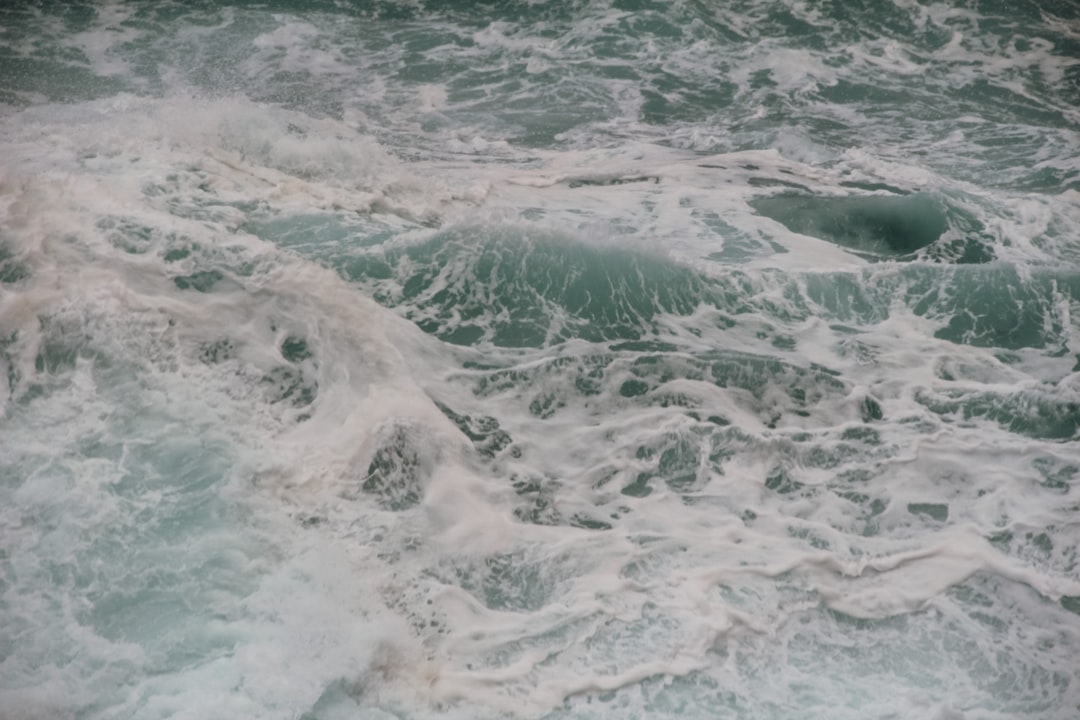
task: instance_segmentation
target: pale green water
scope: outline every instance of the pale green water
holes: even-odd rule
[[[0,718],[806,718],[1073,719],[1080,710],[1080,118],[1080,12],[1073,2],[630,2],[290,2],[248,4],[132,2],[6,4],[0,16]]]

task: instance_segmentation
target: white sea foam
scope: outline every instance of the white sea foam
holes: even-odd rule
[[[1063,286],[1024,300],[1059,348],[954,342],[948,335],[953,293],[1014,266],[1022,281],[999,290],[1020,293],[1075,261],[1075,191],[1047,195],[1000,189],[893,151],[904,144],[839,148],[796,128],[776,134],[774,148],[742,147],[708,119],[659,130],[639,121],[643,98],[632,81],[595,81],[618,113],[543,147],[523,148],[491,108],[527,96],[499,97],[497,80],[471,87],[460,77],[391,83],[367,102],[359,89],[342,112],[298,112],[293,101],[193,97],[185,78],[182,93],[35,107],[2,118],[3,252],[24,271],[0,287],[0,345],[5,394],[0,432],[2,606],[0,703],[11,716],[164,717],[545,717],[677,716],[984,717],[1022,714],[1065,719],[1078,699],[1072,664],[1080,642],[1066,599],[1076,597],[1075,442],[1028,426],[1080,401],[1075,298]],[[524,269],[547,247],[570,275],[590,259],[576,250],[625,252],[649,292],[647,270],[670,267],[740,296],[734,310],[717,290],[686,311],[656,310],[654,339],[668,349],[555,337],[575,320],[567,307],[550,307],[553,324],[539,347],[452,346],[399,315],[438,320],[441,308],[392,307],[412,278],[435,274],[415,302],[503,277],[477,263],[519,243]],[[968,236],[955,217],[973,217],[998,254],[996,263],[877,262],[758,214],[750,202],[783,194],[846,199],[925,194],[951,213],[950,239]],[[285,69],[331,87],[382,82],[349,52],[356,24],[332,35],[328,16],[252,18],[238,9],[215,27],[239,32],[251,52],[238,67],[251,97],[272,97],[273,70]],[[925,56],[884,40],[851,49],[852,66],[836,66],[806,49],[747,48],[746,67],[731,74],[737,96],[755,97],[753,74],[767,70],[785,97],[807,98],[868,68],[895,77],[916,76]],[[427,56],[438,61],[503,56],[538,78],[583,61],[592,41],[621,28],[623,13],[601,11],[553,41],[512,20],[453,30],[476,45],[439,44]],[[133,73],[118,48],[133,37],[118,6],[76,41],[101,76]],[[702,44],[657,61],[664,71],[705,77],[731,64]],[[462,250],[452,277],[422,255],[450,235]],[[981,52],[959,31],[936,53],[962,66]],[[922,24],[970,21],[971,10],[918,7]],[[348,261],[390,260],[405,258],[375,280],[351,270]],[[944,155],[972,140],[955,127],[929,147]],[[491,292],[481,322],[494,325],[510,314]],[[1039,68],[1053,49],[1035,42],[1019,62]],[[758,19],[726,11],[730,28],[750,36]],[[809,6],[793,5],[793,16],[819,27],[830,22]],[[863,127],[861,109],[836,105],[827,114]],[[653,67],[659,47],[641,47],[633,61]],[[391,66],[400,46],[367,57]],[[970,76],[1010,76],[1006,62]],[[446,124],[418,128],[417,110]],[[420,138],[419,150],[386,139]]]
[[[595,477],[631,477],[645,466],[628,449],[693,430],[685,416],[641,412],[602,397],[599,405],[571,401],[553,423],[529,418],[516,391],[485,398],[485,409],[523,442],[524,456],[487,469],[470,457],[464,438],[427,396],[478,412],[437,342],[358,294],[332,273],[287,256],[242,230],[249,216],[239,203],[266,203],[279,212],[385,213],[389,199],[422,216],[440,194],[399,194],[399,166],[361,139],[340,138],[336,124],[311,123],[303,140],[235,103],[203,105],[181,126],[160,125],[161,106],[122,98],[103,112],[50,113],[54,125],[9,136],[7,225],[30,278],[4,298],[3,335],[17,333],[14,395],[42,374],[32,362],[46,344],[82,339],[121,368],[135,363],[134,384],[124,384],[89,360],[76,360],[67,391],[27,407],[20,439],[49,424],[70,435],[26,444],[8,460],[25,469],[62,462],[72,471],[31,475],[9,498],[8,527],[30,514],[67,514],[73,491],[85,493],[83,527],[129,521],[132,513],[101,487],[120,482],[112,462],[73,465],[80,442],[101,436],[100,424],[120,403],[159,408],[161,430],[110,429],[124,448],[161,442],[170,425],[203,444],[225,436],[231,449],[216,462],[223,482],[207,496],[253,518],[229,537],[247,593],[222,584],[213,605],[224,617],[208,637],[229,637],[229,654],[162,680],[137,679],[131,709],[152,716],[190,716],[222,710],[289,715],[323,703],[381,702],[419,708],[446,703],[540,716],[569,696],[600,694],[663,677],[703,675],[721,683],[731,670],[711,659],[718,653],[753,652],[759,640],[821,615],[812,596],[848,616],[879,619],[934,607],[953,612],[947,589],[983,571],[1031,587],[1051,599],[1080,592],[1063,568],[1047,575],[1002,558],[982,539],[988,529],[1045,525],[1046,501],[1025,491],[1032,478],[1026,455],[1069,453],[1031,441],[991,458],[977,480],[963,461],[993,424],[914,434],[893,423],[881,458],[891,503],[877,519],[881,535],[853,545],[850,508],[836,498],[773,499],[759,485],[785,438],[762,425],[751,395],[686,381],[665,387],[767,439],[760,448],[737,455],[722,476],[702,465],[710,482],[691,506],[666,489],[632,501]],[[542,208],[570,231],[584,226],[566,213],[590,212],[600,225],[649,206],[633,223],[655,237],[680,240],[690,257],[713,247],[682,231],[691,215],[673,199],[690,197],[788,245],[790,268],[860,269],[860,261],[746,215],[747,178],[789,179],[837,191],[839,176],[785,161],[775,152],[696,158],[645,147],[608,157],[554,156],[544,170],[487,173],[488,203]],[[912,392],[940,385],[927,355],[969,364],[969,383],[1023,384],[1024,373],[992,363],[988,353],[931,339],[933,322],[897,310],[863,338],[875,360],[840,359],[820,321],[797,327],[798,362],[843,368],[847,392],[817,406],[815,426],[851,423],[853,404],[868,391],[880,398],[888,418],[925,415]],[[429,456],[422,503],[399,519],[353,498],[386,424],[412,423]],[[511,498],[498,476],[517,471],[557,479],[559,505],[627,514],[613,534],[523,525],[511,520]],[[309,407],[289,407],[261,390],[281,361],[278,348],[301,336],[313,358],[297,365],[318,391]],[[454,573],[478,573],[502,556],[520,576],[495,581],[537,583],[525,609],[454,587]],[[62,525],[8,536],[43,561],[70,543],[80,559],[87,546]],[[141,656],[139,636],[95,650],[123,680],[157,662]],[[199,261],[221,269],[220,286],[206,295],[175,285]],[[42,712],[50,681],[46,677],[7,696],[18,713]],[[75,661],[60,681],[77,705],[95,695],[83,685],[94,661]],[[150,227],[146,249],[114,246],[115,217]],[[949,527],[929,534],[905,507],[950,507]],[[80,634],[80,622],[59,614],[57,635],[38,635],[46,654]],[[713,330],[703,344],[768,353],[769,345]],[[163,263],[167,233],[189,238],[196,256]],[[226,337],[234,348],[215,364],[196,359],[200,350]],[[852,164],[864,177],[882,169],[863,153]],[[885,169],[892,182],[923,184],[926,175],[901,176],[894,165]],[[659,179],[612,186],[643,172]],[[747,526],[736,516],[751,507],[758,518]],[[299,163],[313,152],[326,152],[327,162]],[[252,276],[237,271],[245,262],[264,268]],[[504,363],[540,362],[504,352]],[[144,494],[137,508],[171,490]],[[28,604],[20,618],[49,611]],[[763,606],[730,599],[746,592]]]

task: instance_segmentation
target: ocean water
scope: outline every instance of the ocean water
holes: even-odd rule
[[[263,2],[6,0],[0,9],[0,719],[443,719],[1075,720],[1080,714],[1080,7],[1073,0],[267,0]]]

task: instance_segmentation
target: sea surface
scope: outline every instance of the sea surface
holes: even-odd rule
[[[7,0],[0,5],[0,717],[4,720],[613,720],[1075,720],[1080,717],[1080,6],[1073,0],[272,0],[261,2]]]

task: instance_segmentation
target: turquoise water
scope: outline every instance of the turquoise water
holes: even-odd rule
[[[32,2],[0,8],[0,719],[402,718],[1065,719],[1080,717],[1080,12],[1074,2],[505,0],[470,2],[295,0],[291,2]]]

